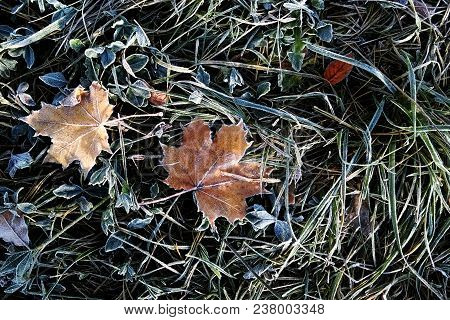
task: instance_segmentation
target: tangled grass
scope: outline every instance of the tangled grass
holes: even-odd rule
[[[10,194],[21,190],[15,202],[31,203],[37,208],[26,215],[32,244],[26,249],[0,242],[0,283],[6,298],[75,299],[447,299],[450,268],[450,91],[449,86],[450,4],[447,0],[411,1],[326,1],[322,10],[319,1],[234,1],[104,0],[69,1],[55,7],[48,1],[22,1],[1,1],[0,21],[16,30],[16,36],[4,34],[0,48],[0,61],[18,61],[8,78],[0,78],[0,130],[3,138],[0,151],[0,191]],[[288,241],[282,241],[271,226],[259,229],[248,220],[232,225],[219,218],[215,234],[203,222],[190,193],[153,204],[141,204],[148,199],[162,199],[175,193],[161,181],[168,175],[162,167],[160,143],[178,145],[182,127],[195,118],[207,119],[216,128],[243,119],[253,143],[245,158],[276,168],[273,176],[283,181],[272,188],[272,194],[248,199],[250,210],[261,207],[288,224],[292,233]],[[109,129],[113,155],[103,154],[89,176],[84,180],[76,163],[63,171],[58,165],[41,163],[50,140],[33,136],[33,131],[17,119],[40,107],[28,106],[18,97],[17,87],[23,82],[30,83],[28,93],[36,102],[51,102],[66,90],[49,87],[38,78],[49,72],[63,72],[70,88],[98,80],[110,91],[116,117],[139,115]],[[342,83],[332,86],[322,78],[324,67],[335,58],[354,64],[352,73]],[[30,152],[33,162],[12,177],[7,169],[12,154]],[[148,82],[150,92],[168,92],[168,103],[151,105],[139,94],[144,90],[140,81]],[[149,57],[145,69],[128,74],[122,62],[134,54]],[[54,191],[63,184],[77,184],[83,191],[71,199]],[[99,48],[114,48],[114,41],[120,41],[126,46],[116,50],[113,62],[102,60]],[[29,46],[34,50],[35,62],[29,69],[21,56]],[[135,218],[146,219],[145,227],[137,230],[129,227]],[[144,116],[162,111],[162,118]],[[326,41],[332,25],[333,39]],[[295,194],[295,204],[288,201]]]

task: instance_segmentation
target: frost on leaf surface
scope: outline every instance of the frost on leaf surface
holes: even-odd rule
[[[111,152],[106,129],[104,125],[110,117],[113,111],[113,107],[109,102],[108,93],[99,83],[95,82],[90,86],[89,91],[85,91],[81,86],[77,87],[70,95],[63,100],[59,106],[54,106],[49,104],[43,103],[41,109],[33,112],[22,120],[30,125],[36,131],[36,135],[51,136],[52,144],[44,161],[59,163],[65,168],[75,160],[79,161],[84,174],[87,174],[91,168],[95,165],[96,157],[103,151]]]
[[[165,182],[171,187],[178,190],[192,190],[199,210],[207,217],[213,227],[215,220],[219,217],[224,217],[231,222],[243,219],[246,213],[246,197],[268,192],[264,189],[264,183],[274,180],[267,178],[272,169],[264,169],[260,162],[239,162],[251,144],[246,141],[246,132],[241,121],[238,125],[221,126],[213,141],[209,127],[203,120],[195,120],[183,129],[183,139],[180,147],[163,146],[164,157],[163,164],[169,175]]]
[[[16,214],[10,211],[5,212],[0,214],[0,239],[4,240],[5,242],[12,243],[17,246],[22,246],[27,247],[30,242],[28,234],[28,227],[25,221],[24,217],[22,213],[18,213]]]

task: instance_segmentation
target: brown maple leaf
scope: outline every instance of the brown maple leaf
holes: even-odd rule
[[[42,108],[37,111],[33,111],[31,115],[21,119],[35,129],[36,135],[49,136],[52,140],[52,144],[44,161],[60,163],[65,168],[75,160],[79,160],[83,173],[86,175],[95,164],[96,157],[103,151],[111,152],[106,129],[104,125],[111,115],[113,111],[113,106],[109,104],[108,93],[99,83],[93,82],[88,92],[84,90],[81,86],[77,88],[58,106],[42,103]]]
[[[344,80],[350,73],[352,71],[353,65],[347,63],[339,60],[335,60],[331,62],[330,62],[324,72],[324,78],[329,81],[332,85],[335,85]],[[352,52],[346,56],[349,57],[353,57],[353,56]]]
[[[162,146],[164,154],[163,164],[169,175],[165,181],[170,187],[179,190],[193,191],[198,208],[209,220],[214,229],[214,221],[219,217],[224,217],[233,222],[238,219],[243,219],[246,213],[246,198],[257,194],[266,193],[263,184],[267,182],[279,182],[275,179],[269,179],[268,176],[272,170],[268,169],[263,170],[259,162],[240,162],[246,151],[251,144],[246,141],[246,133],[241,122],[237,125],[222,126],[215,136],[214,140],[211,139],[211,130],[203,120],[195,120],[183,129],[183,139],[181,147]]]

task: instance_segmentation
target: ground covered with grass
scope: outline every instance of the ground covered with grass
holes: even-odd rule
[[[0,190],[2,215],[14,211],[26,220],[30,242],[20,246],[0,240],[0,285],[3,298],[54,299],[448,299],[450,265],[450,69],[450,4],[448,0],[371,1],[271,0],[234,1],[108,0],[59,1],[51,0],[8,0],[0,2]],[[214,231],[198,211],[192,193],[179,194],[163,182],[168,175],[162,164],[162,145],[180,146],[182,129],[194,119],[204,119],[215,133],[222,126],[242,122],[252,143],[242,160],[258,162],[274,169],[270,177],[279,181],[266,186],[270,193],[247,198],[248,214],[244,220],[232,224],[220,217]],[[112,153],[102,152],[87,176],[76,161],[64,170],[58,164],[42,162],[51,144],[49,137],[35,136],[32,128],[19,119],[41,108],[41,102],[57,105],[78,85],[88,88],[95,80],[108,90],[115,124],[107,127]],[[326,66],[334,60],[354,66],[348,77],[333,85],[323,77]]]

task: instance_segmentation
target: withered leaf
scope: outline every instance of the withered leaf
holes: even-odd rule
[[[335,85],[344,80],[350,73],[352,71],[353,65],[347,63],[342,61],[336,60],[334,60],[328,65],[324,72],[324,78],[329,81],[332,85]],[[346,56],[350,57],[353,57],[353,53],[351,53]]]
[[[152,91],[151,94],[149,98],[149,102],[154,105],[158,105],[157,106],[166,104],[168,100],[168,95],[165,93],[161,91]]]
[[[65,168],[75,160],[79,160],[83,173],[86,175],[95,164],[96,157],[103,151],[111,152],[106,129],[104,125],[111,115],[113,111],[113,107],[109,102],[107,91],[101,87],[100,83],[94,82],[90,87],[89,92],[85,91],[81,86],[77,88],[58,106],[42,103],[42,108],[37,111],[33,111],[31,115],[21,119],[35,129],[36,135],[49,136],[52,140],[52,144],[44,161],[59,163]]]
[[[422,0],[413,0],[414,6],[417,13],[426,18],[429,17],[433,16],[434,12],[434,10],[431,10],[432,6],[426,3]]]
[[[14,214],[9,211],[0,214],[0,238],[4,240],[5,242],[12,243],[17,246],[22,246],[27,247],[29,244],[28,228],[22,213]]]
[[[346,217],[346,223],[356,229],[359,227],[361,232],[364,236],[368,236],[370,233],[370,213],[369,204],[367,200],[363,200],[360,192],[353,196],[352,200],[348,209]]]
[[[288,197],[288,203],[289,205],[293,205],[295,204],[295,200],[296,194],[295,196],[294,188],[291,189],[291,187],[289,188]]]
[[[223,125],[212,141],[211,130],[203,120],[195,120],[183,129],[183,139],[181,147],[162,146],[164,154],[163,165],[170,175],[164,182],[174,189],[193,191],[198,208],[210,222],[213,228],[215,220],[219,217],[224,217],[231,222],[245,217],[247,205],[245,199],[251,196],[267,192],[263,185],[268,182],[277,182],[277,179],[268,179],[271,169],[263,169],[260,162],[240,162],[246,151],[251,144],[246,141],[246,132],[241,121],[238,125]]]

